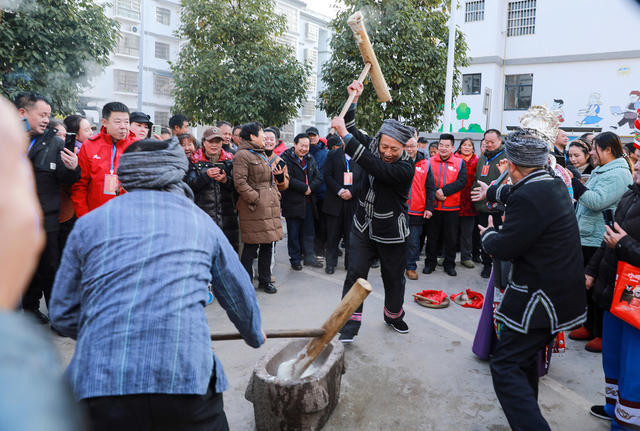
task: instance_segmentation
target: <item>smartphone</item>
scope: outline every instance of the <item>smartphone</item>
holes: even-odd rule
[[[27,118],[23,118],[24,125],[26,133],[27,131],[28,133],[31,129],[30,125]]]
[[[66,133],[65,142],[65,148],[72,152],[75,152],[76,134],[74,133]]]
[[[612,209],[607,209],[602,212],[603,214],[604,220],[606,225],[610,227],[612,229],[614,229],[614,214]]]
[[[277,165],[278,168],[283,169],[286,165],[286,163],[282,160],[280,160]]]
[[[162,131],[162,126],[158,125],[153,125],[152,128],[152,136],[155,135],[156,135],[160,136]]]

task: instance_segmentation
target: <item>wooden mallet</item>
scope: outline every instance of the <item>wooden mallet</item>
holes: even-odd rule
[[[358,11],[348,18],[347,22],[353,33],[356,42],[363,58],[365,65],[357,81],[363,83],[368,73],[369,74],[380,103],[391,101],[391,96],[387,84],[383,75],[364,25],[362,12]],[[355,97],[355,93],[350,94],[338,117],[344,118]],[[333,128],[330,133],[334,132]]]

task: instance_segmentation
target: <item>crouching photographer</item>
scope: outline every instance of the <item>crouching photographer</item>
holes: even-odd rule
[[[591,289],[593,298],[597,305],[605,309],[603,322],[602,351],[605,380],[606,404],[591,406],[591,413],[600,418],[613,420],[612,430],[635,429],[640,427],[640,410],[637,406],[640,402],[640,369],[636,366],[640,358],[640,329],[613,314],[614,290],[616,286],[616,277],[623,278],[640,272],[640,259],[640,163],[636,163],[633,175],[633,183],[621,199],[616,209],[613,225],[607,224],[603,242],[587,265],[585,279],[587,289]],[[640,320],[640,308],[634,308],[630,300],[630,313],[635,313],[636,321]],[[636,282],[630,289],[634,290],[640,283]]]

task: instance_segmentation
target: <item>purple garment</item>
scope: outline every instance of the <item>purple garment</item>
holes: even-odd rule
[[[489,280],[481,313],[473,343],[472,348],[473,353],[481,360],[488,360],[496,345],[497,339],[495,332],[493,314],[494,290],[494,274],[492,270]]]
[[[76,139],[75,146],[76,154],[78,153],[82,146],[82,142],[81,142],[77,140]]]

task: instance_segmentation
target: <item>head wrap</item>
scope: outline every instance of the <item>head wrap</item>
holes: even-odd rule
[[[505,148],[506,158],[514,164],[523,167],[541,167],[547,164],[549,149],[548,144],[536,136],[532,135],[528,130],[520,129],[508,135],[505,139]]]
[[[412,131],[410,127],[404,125],[400,122],[394,119],[388,119],[383,122],[378,134],[377,137],[378,139],[380,134],[384,134],[394,139],[403,145],[411,138],[414,136]]]
[[[193,192],[183,179],[188,169],[189,164],[183,149],[178,143],[177,139],[172,138],[165,141],[160,141],[147,139],[133,143],[121,156],[118,169],[118,177],[125,190],[141,189],[162,190],[182,194],[193,200]]]

